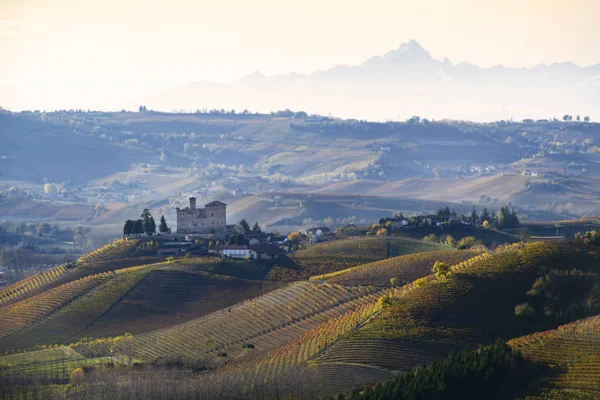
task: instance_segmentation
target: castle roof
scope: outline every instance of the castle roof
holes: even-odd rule
[[[222,206],[226,206],[226,204],[222,202],[218,201],[213,201],[205,205],[205,207],[211,207]]]

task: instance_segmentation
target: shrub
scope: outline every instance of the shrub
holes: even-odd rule
[[[595,230],[591,231],[587,231],[583,236],[580,232],[575,235],[575,241],[579,243],[583,243],[587,245],[600,245],[600,234]]]
[[[398,283],[398,278],[394,277],[393,276],[390,280],[390,284],[393,286],[396,286]]]
[[[457,248],[462,250],[471,248],[480,243],[472,236],[466,236],[459,241],[457,245]]]
[[[446,243],[444,244],[454,247],[456,246],[456,241],[451,235],[447,235],[444,242]]]
[[[72,370],[70,376],[70,380],[72,384],[77,384],[75,385],[81,384],[84,382],[85,376],[85,371],[83,368],[79,367]]]
[[[379,305],[383,308],[390,306],[393,302],[391,297],[387,296],[381,296],[383,297],[379,298]]]
[[[385,228],[381,228],[377,230],[376,235],[377,236],[387,236],[388,234],[388,230]]]
[[[424,277],[422,278],[420,278],[415,281],[414,282],[414,283],[416,287],[420,287],[424,285],[427,281],[428,280]]]
[[[245,349],[254,349],[255,347],[255,345],[251,343],[245,343],[241,346]]]
[[[218,358],[226,358],[228,355],[228,353],[224,352],[218,352],[217,355]]]
[[[515,315],[518,316],[527,317],[531,317],[535,312],[534,308],[527,303],[523,303],[516,306],[514,310]]]
[[[169,256],[170,257],[167,257],[166,261],[169,263],[175,262],[173,261],[175,260],[173,256]]]
[[[423,240],[427,242],[435,242],[437,238],[437,236],[436,235],[432,233],[424,237]]]
[[[443,262],[437,261],[436,261],[433,266],[432,271],[438,277],[446,277],[450,271],[451,266]]]

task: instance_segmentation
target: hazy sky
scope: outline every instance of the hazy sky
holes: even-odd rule
[[[258,69],[268,75],[294,71],[307,73],[339,64],[358,64],[373,55],[382,54],[414,38],[437,59],[447,56],[454,62],[468,61],[483,66],[502,64],[509,66],[524,66],[568,60],[583,66],[600,63],[600,25],[596,19],[600,14],[600,0],[458,0],[402,1],[303,0],[291,2],[280,0],[173,0],[167,1],[131,0],[0,0],[0,87],[20,87],[46,101],[90,103],[92,97],[106,105],[117,96],[149,92],[173,85],[202,80],[230,81]]]

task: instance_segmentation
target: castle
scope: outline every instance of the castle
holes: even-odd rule
[[[189,200],[189,206],[183,209],[177,208],[177,233],[184,234],[200,234],[223,233],[226,231],[226,204],[219,201],[213,201],[205,205],[205,208],[196,208],[196,198],[192,197]]]

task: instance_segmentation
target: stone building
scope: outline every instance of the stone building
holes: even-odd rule
[[[227,231],[226,220],[226,204],[219,201],[213,201],[205,205],[205,208],[196,208],[196,198],[192,197],[189,200],[189,206],[183,209],[177,208],[177,233],[182,234],[210,234],[223,233]]]

